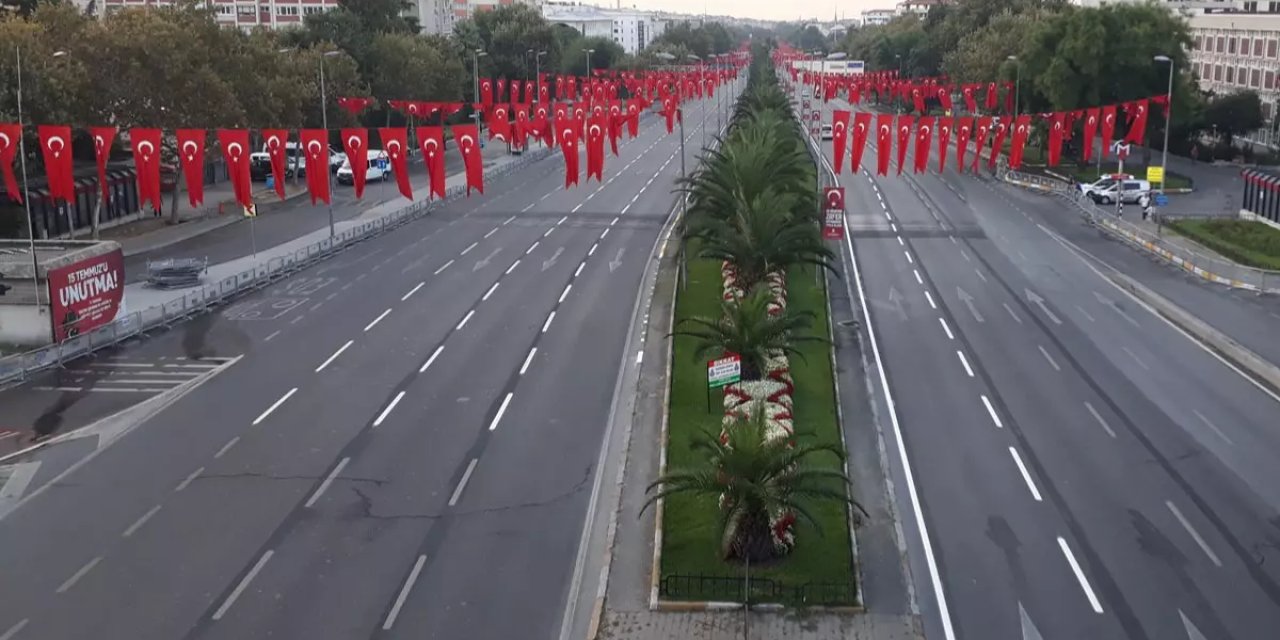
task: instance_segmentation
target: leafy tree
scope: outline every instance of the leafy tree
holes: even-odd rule
[[[373,76],[371,87],[373,94],[384,99],[383,109],[385,118],[390,119],[393,111],[384,101],[398,98],[409,99],[430,96],[440,99],[453,99],[461,96],[461,87],[457,79],[467,76],[462,60],[445,38],[389,33],[376,36],[370,44],[368,61],[379,71]]]
[[[715,318],[700,317],[688,318],[680,324],[691,328],[676,330],[673,335],[689,336],[698,340],[699,346],[694,355],[695,359],[715,358],[728,351],[742,356],[742,379],[747,380],[758,380],[765,374],[767,361],[772,355],[780,353],[802,357],[795,344],[803,342],[824,342],[823,338],[802,334],[813,323],[814,315],[808,312],[797,312],[785,309],[771,316],[768,306],[774,296],[765,286],[752,289],[742,300],[730,300],[722,302],[720,315]]]
[[[480,59],[481,75],[517,79],[532,78],[535,70],[535,56],[528,54],[530,50],[547,52],[540,62],[543,70],[560,68],[562,55],[561,43],[552,27],[535,8],[522,4],[500,6],[492,11],[477,12],[473,18],[459,22],[455,27],[455,36],[465,51],[483,50],[488,54]]]
[[[1230,145],[1233,139],[1237,135],[1254,131],[1262,127],[1264,123],[1261,101],[1257,92],[1252,90],[1244,90],[1212,97],[1204,108],[1203,123],[1206,127],[1212,127],[1224,144]]]
[[[787,36],[786,40],[797,48],[807,52],[820,51],[824,53],[828,51],[828,40],[816,26],[811,25],[806,27],[797,27],[792,33]]]
[[[1049,14],[1037,11],[1015,14],[1011,13],[996,16],[985,26],[963,36],[958,42],[956,48],[944,54],[942,70],[957,83],[985,83],[1002,77],[1002,69],[1010,55],[1021,56],[1026,35],[1035,30],[1039,21],[1049,18]]]
[[[668,26],[660,36],[653,41],[651,45],[666,45],[682,48],[704,59],[711,54],[725,53],[731,50],[739,39],[736,35],[720,23],[710,23],[696,26],[687,20]]]
[[[825,451],[843,460],[845,453],[836,445],[798,442],[794,446],[786,438],[767,438],[767,423],[762,410],[757,411],[727,428],[725,442],[716,434],[706,431],[691,446],[707,454],[701,467],[668,471],[646,489],[649,496],[641,510],[646,509],[659,499],[674,495],[687,494],[719,502],[721,538],[719,552],[722,559],[761,563],[776,558],[780,552],[774,544],[770,524],[771,515],[790,512],[810,523],[821,534],[820,525],[809,509],[813,502],[831,500],[858,506],[848,495],[849,479],[842,471],[812,467],[808,461]]]
[[[594,50],[590,55],[590,63],[591,69],[606,69],[613,68],[615,64],[623,59],[626,55],[622,47],[609,38],[601,37],[586,37],[574,41],[565,49],[560,69],[562,73],[584,76],[588,71],[587,50]]]

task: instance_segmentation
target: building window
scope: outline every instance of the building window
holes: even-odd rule
[[[1216,83],[1222,81],[1223,75],[1223,69],[1222,65],[1214,65],[1213,79]]]
[[[251,16],[255,15],[256,11],[256,7],[247,5],[237,5],[236,9],[238,14],[244,16]]]
[[[1258,69],[1252,69],[1250,75],[1250,86],[1254,88],[1259,88],[1261,81],[1261,71]]]
[[[325,8],[321,6],[303,6],[303,15],[315,15],[323,13],[325,10]]]
[[[230,5],[219,5],[216,7],[218,15],[224,15],[229,16],[234,14],[234,7]]]
[[[1225,38],[1222,36],[1216,36],[1216,53],[1224,53]]]
[[[1264,120],[1270,120],[1272,112],[1272,107],[1271,103],[1264,102],[1261,106],[1262,106],[1262,115],[1264,116]]]
[[[1249,1],[1244,3],[1244,10],[1247,12],[1257,12],[1257,1]]]
[[[1263,88],[1269,90],[1274,89],[1275,79],[1275,71],[1266,71],[1265,76]]]
[[[1208,62],[1200,64],[1200,72],[1199,77],[1206,80],[1210,78],[1212,73],[1211,66]]]
[[[1272,1],[1268,3],[1268,12],[1273,13],[1280,12],[1280,2]]]
[[[1237,37],[1233,36],[1228,39],[1228,48],[1227,52],[1230,54],[1235,54],[1237,51]]]
[[[277,5],[277,15],[284,16],[295,16],[299,15],[299,7],[295,5],[293,6]]]
[[[1234,83],[1234,76],[1235,68],[1231,66],[1227,66],[1225,70],[1225,82],[1231,84],[1229,83]]]

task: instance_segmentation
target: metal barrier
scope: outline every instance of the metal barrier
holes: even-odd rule
[[[1280,293],[1280,272],[1245,266],[1218,256],[1207,255],[1181,244],[1170,242],[1159,228],[1154,233],[1117,217],[1114,212],[1102,209],[1080,191],[1065,183],[1008,170],[999,176],[1004,181],[1050,193],[1065,200],[1076,208],[1089,224],[1129,244],[1206,280],[1236,288],[1263,293]]]
[[[773,603],[802,606],[853,606],[856,602],[856,588],[852,580],[845,582],[810,582],[798,585],[787,585],[773,579],[752,577],[693,574],[664,574],[659,583],[659,595],[669,599],[759,603]]]
[[[437,201],[418,201],[383,216],[344,230],[332,239],[326,238],[283,256],[270,258],[234,275],[186,292],[180,297],[124,316],[109,324],[70,337],[59,343],[0,359],[0,387],[21,383],[39,371],[62,364],[158,328],[166,328],[175,323],[201,313],[242,293],[258,289],[331,256],[358,242],[371,238],[425,216],[439,206],[465,195],[465,184],[446,188],[445,198]],[[525,153],[518,159],[486,171],[486,179],[500,177],[551,155],[555,150],[549,147]]]

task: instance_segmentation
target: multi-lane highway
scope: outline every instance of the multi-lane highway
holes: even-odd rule
[[[188,356],[194,332],[202,355],[239,359],[185,392],[147,422],[33,488],[0,522],[0,637],[5,640],[91,638],[548,638],[558,636],[619,370],[637,364],[626,344],[641,278],[674,203],[672,188],[681,168],[678,135],[667,135],[661,117],[647,117],[637,138],[620,144],[621,156],[607,158],[605,180],[564,190],[563,164],[558,155],[491,182],[485,195],[456,201],[421,220],[355,247],[212,315],[98,361],[106,366]],[[688,163],[704,134],[693,116],[688,120]]]
[[[916,174],[891,172],[887,177],[846,171],[837,179],[846,189],[850,240],[841,248],[854,300],[864,300],[871,320],[868,344],[916,587],[930,638],[1127,639],[1264,639],[1280,634],[1280,470],[1280,399],[1108,282],[1098,258],[1121,265],[1129,275],[1199,304],[1192,311],[1240,316],[1233,324],[1242,332],[1255,331],[1266,309],[1187,280],[1102,239],[1056,202],[954,171],[954,145],[946,174]],[[875,146],[871,140],[863,163],[874,170]],[[1071,238],[1092,240],[1086,253]]]

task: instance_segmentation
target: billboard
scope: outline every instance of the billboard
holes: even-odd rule
[[[65,266],[49,269],[47,277],[51,307],[51,318],[54,341],[58,343],[114,321],[121,307],[124,287],[123,256],[120,248],[109,252],[80,260]]]

